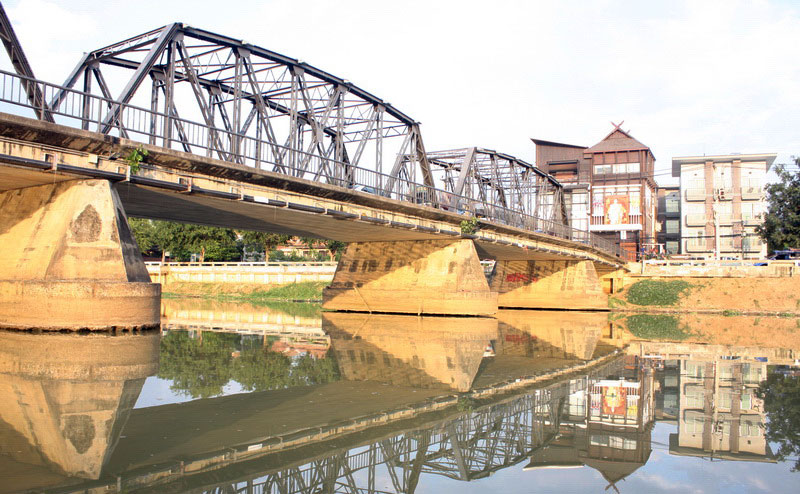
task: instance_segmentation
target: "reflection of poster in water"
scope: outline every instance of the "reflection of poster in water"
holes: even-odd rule
[[[626,416],[626,399],[627,395],[626,390],[623,386],[610,386],[602,388],[602,413],[605,415],[609,415]]]
[[[604,197],[604,223],[613,225],[620,224],[628,224],[629,204],[629,198],[625,195],[614,195]]]

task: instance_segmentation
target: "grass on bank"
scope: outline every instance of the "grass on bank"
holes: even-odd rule
[[[225,301],[237,301],[253,303],[263,303],[271,301],[320,301],[322,297],[322,290],[330,283],[326,282],[300,282],[277,286],[266,289],[253,288],[253,285],[247,286],[240,285],[234,286],[226,286],[222,284],[206,283],[189,283],[169,285],[161,295],[166,298],[172,298],[192,296]]]
[[[633,284],[628,290],[626,295],[626,299],[629,303],[641,306],[674,306],[679,300],[680,296],[686,293],[693,286],[689,283],[682,280],[663,281],[659,280],[642,280]]]
[[[628,317],[626,323],[628,330],[636,337],[642,339],[680,341],[686,339],[690,334],[688,330],[685,326],[681,325],[677,317],[670,315],[662,315],[641,314]]]

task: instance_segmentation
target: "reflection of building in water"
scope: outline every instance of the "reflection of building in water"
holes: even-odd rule
[[[628,357],[625,366],[617,366],[618,375],[594,376],[584,376],[570,380],[570,392],[558,435],[546,446],[533,452],[526,470],[589,466],[599,471],[611,486],[645,464],[651,452],[650,439],[654,419],[653,394],[653,372],[648,362],[641,362],[634,357]]]
[[[61,475],[96,479],[114,449],[127,418],[138,397],[146,377],[158,371],[159,333],[118,336],[62,334],[39,334],[0,332],[0,429],[0,471],[15,473],[4,475],[0,492],[12,492],[18,489],[41,488],[65,481]],[[23,484],[14,487],[15,478]]]
[[[370,380],[388,382],[397,385],[420,387],[446,386],[459,391],[469,391],[489,342],[497,337],[497,320],[488,318],[421,317],[380,314],[323,313],[323,328],[330,338],[342,376],[349,380]]]
[[[755,361],[711,359],[705,360],[680,360],[678,433],[670,435],[670,452],[677,455],[706,456],[731,460],[774,461],[772,453],[764,435],[765,415],[762,401],[755,394],[760,382],[766,379],[768,363]]]

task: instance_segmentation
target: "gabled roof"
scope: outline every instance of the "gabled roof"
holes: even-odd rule
[[[585,150],[586,153],[621,151],[644,150],[650,151],[650,148],[634,138],[630,134],[616,126],[602,141]]]

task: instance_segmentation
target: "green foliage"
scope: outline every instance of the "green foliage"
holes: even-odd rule
[[[622,307],[627,306],[627,303],[623,300],[612,296],[608,298],[608,307],[613,309],[614,308]]]
[[[316,318],[320,317],[322,310],[321,305],[317,303],[303,303],[275,300],[253,300],[249,302],[259,306],[267,307],[273,311],[278,311],[288,315],[297,317]]]
[[[130,222],[132,232],[143,254],[170,252],[172,259],[182,261],[190,260],[192,254],[199,254],[201,261],[220,261],[241,260],[242,246],[237,240],[237,235],[235,231],[230,229],[165,221],[136,219],[132,218]]]
[[[346,243],[340,241],[332,240],[327,240],[325,243],[327,248],[330,253],[332,259],[334,258],[338,260],[339,256],[340,257],[347,245]]]
[[[224,386],[232,379],[231,353],[235,350],[239,335],[219,333],[204,333],[202,338],[190,338],[189,333],[180,331],[171,331],[162,338],[160,349],[160,366],[158,377],[172,381],[171,390],[178,392],[183,392],[195,398],[205,398],[221,394]]]
[[[130,167],[132,173],[139,173],[141,163],[143,162],[148,155],[148,151],[141,146],[130,150],[129,154],[125,157],[125,161]]]
[[[734,316],[738,316],[743,315],[741,311],[729,309],[725,309],[722,313],[723,316],[728,317]]]
[[[330,283],[326,282],[299,282],[280,286],[272,288],[266,291],[257,291],[245,296],[245,300],[296,300],[300,301],[317,300],[322,299],[322,290]]]
[[[476,405],[477,405],[476,401],[472,398],[465,395],[461,395],[458,399],[456,406],[457,410],[464,412],[472,412]]]
[[[244,230],[242,231],[238,231],[242,242],[250,250],[264,251],[266,258],[271,251],[279,245],[285,244],[290,239],[289,235],[264,232]]]
[[[788,169],[787,165],[778,165],[774,169],[780,179],[778,183],[767,185],[766,190],[767,194],[768,210],[761,225],[757,227],[757,232],[767,243],[770,251],[800,247],[800,168],[793,172]],[[800,167],[800,158],[795,158],[795,165]]]
[[[690,335],[686,328],[680,325],[678,320],[675,316],[665,315],[637,314],[627,318],[627,328],[633,335],[640,339],[657,340],[664,340],[679,341],[685,339]]]
[[[764,409],[767,415],[765,435],[767,441],[779,444],[778,449],[775,453],[776,458],[781,461],[790,457],[795,461],[792,471],[800,469],[800,417],[800,376],[786,376],[774,373],[770,373],[765,381],[761,383],[755,395],[764,400]]]
[[[461,221],[460,224],[461,233],[467,235],[473,234],[479,230],[478,221],[478,217],[473,217],[470,219]]]
[[[692,286],[688,282],[680,280],[667,281],[651,280],[643,280],[637,282],[630,287],[626,296],[627,301],[633,304],[643,306],[664,306],[675,305],[678,301],[680,296],[686,292]]]
[[[191,338],[189,332],[171,331],[162,338],[160,353],[161,366],[158,377],[172,381],[171,389],[198,398],[206,398],[221,394],[225,385],[233,380],[249,391],[261,391],[319,384],[340,380],[340,371],[333,355],[330,351],[322,360],[306,354],[294,359],[282,353],[271,351],[258,340],[258,346],[248,348],[243,336],[235,334],[204,332],[201,338]]]

